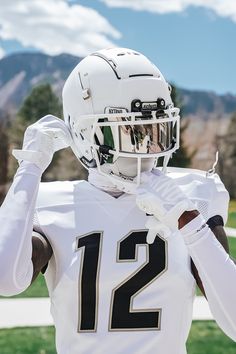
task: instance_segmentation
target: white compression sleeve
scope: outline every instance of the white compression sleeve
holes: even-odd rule
[[[208,226],[206,226],[198,232],[195,231],[192,235],[186,234],[184,238],[186,244],[190,255],[198,271],[204,287],[211,311],[215,319],[223,331],[234,340],[236,340],[236,270],[236,266],[231,259]],[[194,221],[194,220],[192,220],[188,225],[188,231]]]
[[[7,296],[13,295],[21,292],[27,288],[31,283],[33,272],[33,265],[31,260],[32,252],[32,241],[33,219],[34,212],[42,171],[35,165],[29,162],[22,162],[15,175],[14,180],[0,209],[0,294]]]

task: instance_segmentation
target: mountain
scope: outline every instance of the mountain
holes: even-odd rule
[[[40,53],[18,53],[5,57],[0,60],[0,110],[6,111],[10,109],[17,110],[25,97],[28,95],[33,87],[41,83],[48,82],[52,85],[56,93],[60,96],[64,81],[71,71],[81,59],[81,58],[66,54],[62,54],[57,56],[51,56]],[[184,115],[193,115],[200,114],[203,119],[215,118],[221,115],[230,114],[236,110],[236,96],[228,94],[224,95],[218,95],[213,92],[197,91],[192,91],[179,88],[179,92],[182,97],[184,109]]]
[[[71,71],[81,59],[77,57],[66,54],[62,54],[57,56],[50,56],[40,53],[21,53],[8,56],[0,60],[0,119],[6,115],[2,112],[12,112],[11,117],[18,110],[23,100],[30,92],[33,87],[42,83],[49,82],[52,86],[56,94],[60,97],[63,85],[66,78]],[[195,152],[193,160],[193,167],[207,169],[214,160],[215,151],[217,148],[217,140],[219,135],[224,135],[227,130],[231,114],[236,111],[236,96],[230,94],[218,95],[213,92],[199,91],[189,90],[178,88],[182,101],[183,108],[182,115],[188,122],[188,126],[183,135],[185,145],[188,147],[190,152]]]
[[[4,111],[13,110],[17,110],[21,104],[23,100],[30,92],[33,87],[41,83],[49,82],[53,87],[56,92],[60,95],[61,89],[66,78],[70,72],[81,59],[77,57],[65,54],[63,54],[56,56],[50,56],[40,53],[21,53],[19,54],[15,54],[5,57],[0,60],[0,110]]]
[[[183,104],[184,110],[183,108],[184,115],[199,114],[203,117],[208,118],[213,114],[215,114],[215,118],[227,114],[232,114],[236,109],[236,96],[231,94],[219,95],[213,92],[188,90],[179,88],[179,91],[182,98]]]

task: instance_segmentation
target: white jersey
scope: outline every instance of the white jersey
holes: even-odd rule
[[[59,354],[102,354],[106,353],[123,354],[151,354],[155,353],[176,354],[186,354],[185,344],[191,324],[193,299],[195,292],[195,281],[190,270],[190,258],[183,240],[177,231],[166,239],[158,236],[152,245],[147,245],[145,224],[148,217],[136,207],[135,196],[125,194],[117,199],[87,183],[83,182],[63,182],[41,183],[36,210],[38,223],[51,244],[53,249],[53,255],[45,275],[51,300],[51,310],[56,329],[56,346]],[[184,185],[192,184],[192,176],[176,174],[175,177]],[[207,199],[207,193],[203,196]]]

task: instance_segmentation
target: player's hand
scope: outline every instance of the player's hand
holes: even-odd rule
[[[25,132],[24,137],[22,150],[15,149],[12,153],[15,158],[19,161],[28,161],[33,163],[39,167],[43,171],[47,168],[51,161],[55,152],[59,150],[67,147],[71,145],[72,139],[69,130],[64,122],[60,119],[52,115],[47,115],[28,127]]]
[[[150,218],[146,225],[152,232],[150,230],[148,237],[150,242],[158,231],[167,235],[168,235],[167,229],[171,232],[179,230],[179,221],[183,215],[187,216],[185,220],[188,220],[188,214],[186,215],[185,211],[195,210],[196,208],[193,203],[189,200],[176,183],[169,177],[165,175],[158,170],[155,170],[152,172],[142,174],[141,184],[137,190],[136,202],[139,208],[148,214],[153,215],[155,218]],[[184,224],[183,217],[181,222]]]

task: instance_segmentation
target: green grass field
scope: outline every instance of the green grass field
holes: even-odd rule
[[[54,342],[54,327],[42,327],[40,328],[18,328],[6,330],[0,330],[0,354],[56,354]],[[190,335],[187,344],[188,354],[236,354],[236,343],[229,339],[219,328],[214,321],[194,321],[192,325]],[[48,295],[43,276],[41,274],[32,286],[22,294],[16,297],[43,297]],[[236,259],[236,238],[229,238],[230,244],[230,249],[232,254]]]
[[[48,297],[48,291],[45,282],[44,276],[41,273],[38,277],[28,289],[22,293],[13,297],[14,298],[20,298],[25,297],[23,298],[30,297]]]
[[[236,228],[236,200],[232,200],[231,202],[230,200],[229,211],[227,225],[229,227]]]
[[[194,321],[192,325],[190,334],[187,343],[188,354],[236,354],[236,343],[230,339],[222,332],[214,321]]]
[[[231,202],[230,200],[229,211],[229,212],[227,224],[228,227],[236,228],[236,200],[232,200]],[[236,238],[230,238],[229,236],[230,253],[236,260]]]
[[[234,228],[236,228],[236,212],[232,212],[230,213],[229,214],[228,219],[227,226]]]
[[[229,212],[236,212],[236,200],[230,200],[229,207]]]
[[[0,331],[0,354],[56,354],[54,340],[54,327],[41,327],[39,328],[28,328],[2,329]],[[236,343],[229,339],[219,328],[214,321],[194,321],[192,325],[190,335],[187,344],[188,354],[236,354]],[[31,287],[21,294],[15,297],[44,297],[48,296],[48,293],[43,276],[41,274]],[[236,228],[236,201],[231,201],[229,211],[229,216],[227,226]],[[230,250],[231,255],[236,259],[236,238],[229,238]]]
[[[53,327],[41,327],[37,328],[18,328],[7,330],[0,330],[0,350],[1,354],[56,354],[54,340],[54,336],[55,332]],[[192,326],[189,338],[187,344],[188,354],[236,354],[236,343],[226,337],[213,321],[195,321]]]
[[[33,327],[31,328],[24,328],[4,329],[0,330],[0,353],[3,354],[56,354],[55,346],[54,337],[55,332],[53,327]]]

